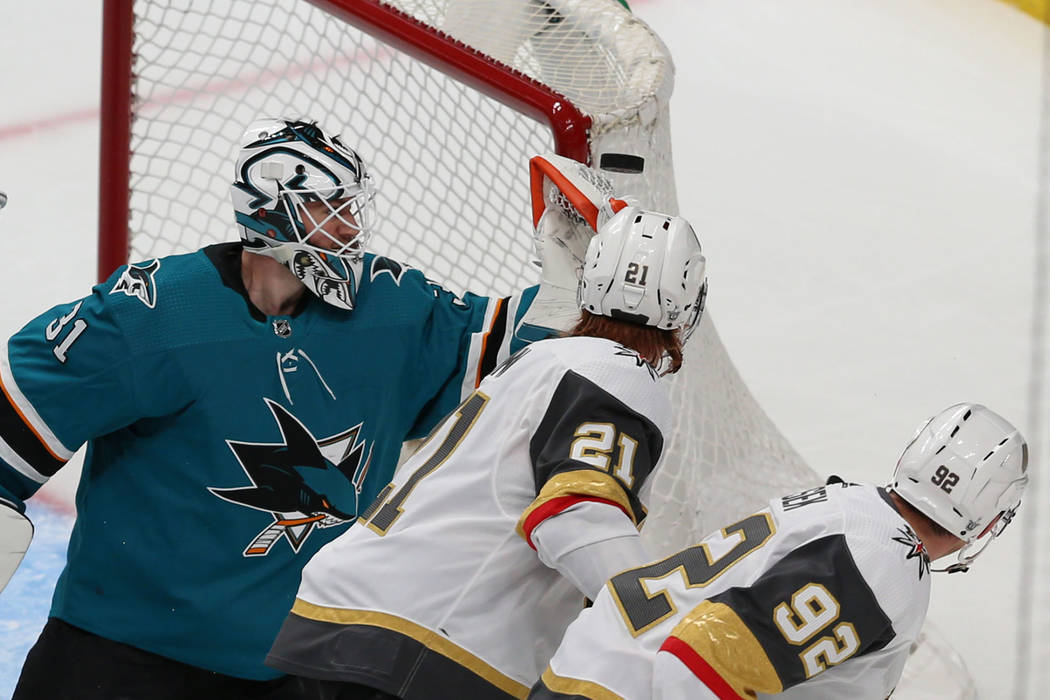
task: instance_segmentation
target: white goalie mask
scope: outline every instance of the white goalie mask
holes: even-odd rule
[[[1027,482],[1028,447],[1025,440],[1015,426],[981,404],[961,403],[952,406],[934,416],[919,429],[914,439],[903,452],[896,467],[891,488],[916,509],[967,544],[958,552],[958,562],[938,571],[963,572],[992,540],[999,536],[1015,515]]]
[[[635,206],[626,206],[601,226],[589,243],[578,288],[577,297],[580,308],[596,314],[667,330],[679,329],[684,344],[698,324],[704,308],[707,288],[706,263],[697,234],[684,218],[647,211]]]
[[[288,267],[310,291],[329,304],[348,310],[354,307],[362,272],[364,251],[375,225],[373,184],[364,164],[355,151],[313,123],[282,119],[266,119],[252,123],[243,135],[231,196],[245,250],[273,258]]]

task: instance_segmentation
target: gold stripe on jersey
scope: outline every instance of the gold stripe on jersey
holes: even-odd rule
[[[783,691],[782,681],[761,645],[751,631],[731,608],[722,603],[703,601],[685,616],[676,626],[670,635],[684,642],[708,664],[714,671],[742,697],[754,697],[756,692],[775,694]]]
[[[609,473],[592,469],[579,469],[556,474],[543,485],[537,497],[524,511],[518,521],[516,528],[517,533],[528,542],[529,536],[525,529],[526,522],[535,511],[556,499],[567,497],[595,498],[616,503],[637,525],[638,519],[634,513],[627,495],[621,483]]]
[[[318,605],[297,598],[291,609],[292,613],[308,619],[343,625],[363,625],[383,628],[409,637],[419,642],[432,651],[445,657],[470,671],[504,692],[519,698],[527,698],[529,688],[497,670],[486,662],[442,635],[421,625],[397,616],[377,611],[326,607]]]
[[[624,700],[623,697],[594,682],[559,676],[548,666],[541,677],[542,683],[551,691],[573,697],[577,696],[591,700]]]

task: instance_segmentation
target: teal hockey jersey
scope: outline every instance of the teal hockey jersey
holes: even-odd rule
[[[88,446],[76,500],[77,515],[65,567],[54,592],[51,614],[90,632],[202,668],[253,680],[278,676],[262,662],[294,599],[302,568],[313,553],[348,528],[392,476],[403,440],[424,436],[491,369],[530,340],[546,335],[538,328],[528,340],[519,322],[536,290],[501,299],[451,293],[410,266],[367,254],[357,307],[350,312],[331,307],[308,293],[292,316],[266,316],[251,304],[240,279],[240,243],[230,243],[123,267],[83,299],[56,307],[31,321],[0,348],[0,498],[22,510],[25,501],[86,442]]]

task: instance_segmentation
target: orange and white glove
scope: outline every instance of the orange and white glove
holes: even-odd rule
[[[595,232],[618,211],[630,203],[630,199],[614,197],[612,184],[602,173],[574,160],[554,154],[534,156],[530,161],[530,176],[534,238],[535,263],[541,268],[540,289],[524,318],[525,323],[561,331],[568,331],[578,320],[577,289],[588,246]]]

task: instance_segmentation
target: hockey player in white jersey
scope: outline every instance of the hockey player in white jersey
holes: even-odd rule
[[[766,508],[665,559],[613,576],[591,607],[574,622],[529,698],[533,700],[732,700],[773,696],[813,700],[881,700],[891,695],[926,616],[932,571],[964,572],[988,543],[998,536],[1015,515],[1027,479],[1027,446],[1018,429],[979,403],[950,406],[924,424],[900,458],[889,487],[846,483],[834,476],[823,486],[774,500]],[[931,570],[931,560],[958,552],[958,562]]]
[[[659,367],[674,371],[681,363],[681,345],[700,320],[706,293],[705,259],[693,228],[681,217],[648,212],[614,198],[596,207],[574,200],[577,213],[593,225],[610,216],[588,245],[578,295],[577,324],[567,337],[536,342],[496,369],[430,436],[354,527],[321,550],[306,567],[296,601],[266,662],[289,673],[321,680],[328,698],[397,698],[427,700],[523,698],[550,658],[568,624],[613,573],[649,560],[638,538],[651,476],[660,461],[670,425],[670,405]],[[599,176],[557,159],[541,159],[539,177],[575,191],[566,167],[577,177]],[[545,225],[541,206],[534,222]]]

